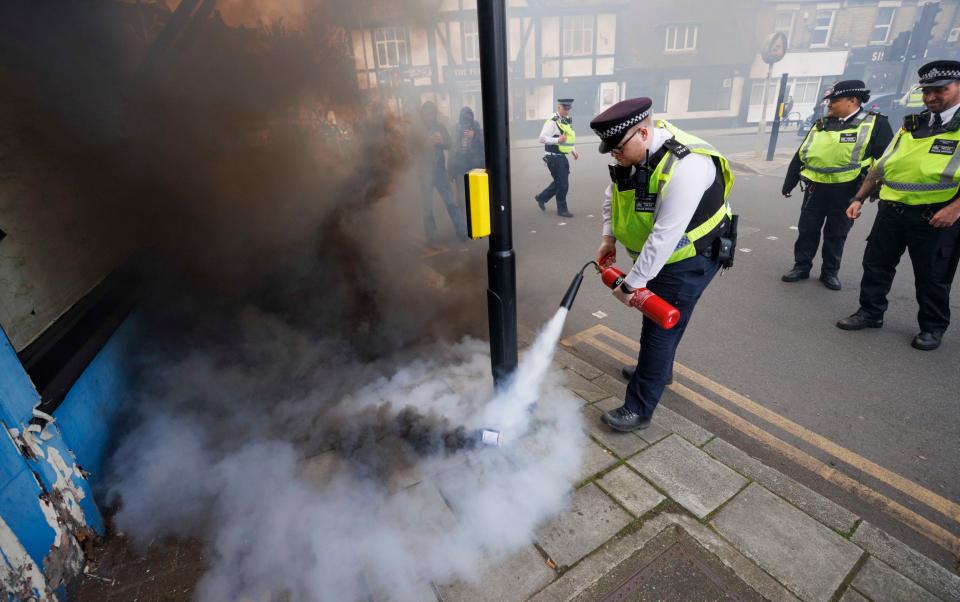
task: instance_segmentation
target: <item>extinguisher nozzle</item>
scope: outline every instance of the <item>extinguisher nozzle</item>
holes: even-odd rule
[[[575,275],[568,288],[561,302],[560,306],[569,310],[571,309],[583,279],[583,275],[582,272]]]

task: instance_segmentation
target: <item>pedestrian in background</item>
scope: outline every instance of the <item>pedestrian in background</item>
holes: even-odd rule
[[[467,232],[464,213],[454,201],[446,166],[446,151],[450,146],[450,137],[445,127],[439,123],[436,105],[428,100],[421,106],[420,113],[421,124],[429,147],[429,153],[421,175],[422,191],[422,211],[425,237],[428,244],[435,241],[437,227],[433,209],[433,194],[435,189],[445,205],[457,236],[461,240],[466,240]]]
[[[861,80],[845,80],[837,83],[827,97],[827,115],[814,123],[789,165],[782,189],[783,197],[791,197],[793,189],[799,182],[803,191],[803,200],[798,225],[798,236],[794,248],[794,264],[792,269],[780,278],[785,282],[796,282],[808,278],[823,233],[822,264],[819,280],[830,290],[841,290],[841,282],[838,275],[844,244],[853,222],[846,214],[850,201],[859,187],[867,171],[885,150],[893,135],[887,118],[877,112],[864,110],[862,105],[869,100],[870,92]]]
[[[837,322],[839,329],[850,330],[881,327],[888,304],[887,297],[900,259],[905,250],[909,251],[914,273],[920,331],[912,340],[911,345],[920,351],[937,349],[950,322],[950,291],[960,257],[960,95],[960,61],[940,60],[927,63],[918,70],[926,111],[905,117],[903,126],[855,195],[847,211],[850,220],[860,217],[863,202],[872,196],[879,195],[879,208],[864,252],[859,308],[854,314]]]
[[[473,169],[485,168],[483,131],[480,125],[476,120],[473,110],[466,105],[460,110],[457,127],[455,133],[450,163],[449,174],[456,192],[458,204],[465,212],[466,207],[463,175]]]
[[[541,211],[545,211],[545,206],[555,195],[558,217],[572,218],[573,214],[569,212],[566,199],[569,186],[569,177],[570,167],[567,155],[572,155],[575,161],[580,157],[575,148],[575,134],[570,113],[574,99],[570,98],[557,99],[557,110],[543,125],[538,141],[545,145],[543,160],[549,170],[552,181],[544,190],[534,197]]]

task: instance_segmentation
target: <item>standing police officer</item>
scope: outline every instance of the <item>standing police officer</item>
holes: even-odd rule
[[[804,194],[798,226],[798,237],[794,247],[794,268],[780,278],[785,282],[795,282],[808,278],[823,229],[822,263],[820,281],[830,290],[841,290],[838,274],[845,240],[854,221],[845,214],[850,201],[858,189],[867,170],[883,153],[893,136],[887,118],[874,111],[865,111],[861,106],[871,97],[862,80],[845,80],[837,83],[827,96],[827,115],[816,121],[791,161],[781,193],[789,198],[798,182],[803,182]]]
[[[677,128],[665,121],[652,121],[650,98],[635,98],[617,103],[596,117],[589,125],[601,139],[600,153],[610,153],[618,164],[610,167],[612,183],[607,187],[603,208],[603,235],[596,257],[598,263],[615,259],[617,240],[626,248],[635,263],[623,282],[612,294],[625,305],[634,307],[643,289],[648,289],[676,307],[682,316],[673,329],[664,329],[648,318],[643,318],[638,365],[631,376],[623,406],[603,414],[602,421],[619,432],[646,428],[670,376],[677,346],[686,329],[697,301],[720,268],[719,239],[728,229],[732,215],[726,199],[732,186],[733,176],[726,159],[708,143]]]
[[[848,208],[847,214],[852,219],[859,217],[864,200],[874,195],[879,185],[879,209],[868,240],[863,260],[864,274],[861,282],[860,307],[856,313],[839,321],[836,326],[847,331],[881,327],[896,267],[905,249],[909,251],[914,270],[920,332],[912,340],[912,347],[922,350],[936,350],[950,321],[949,293],[960,257],[960,116],[960,61],[940,60],[926,64],[918,70],[926,111],[905,117],[903,127],[869,174]]]
[[[574,145],[576,137],[572,124],[572,119],[569,115],[574,99],[570,98],[557,99],[557,111],[544,122],[538,141],[545,145],[544,161],[548,168],[553,181],[540,193],[534,197],[541,211],[545,211],[545,204],[555,195],[558,216],[568,218],[574,217],[568,210],[566,198],[569,187],[569,162],[566,155],[571,154],[576,161],[579,157]]]

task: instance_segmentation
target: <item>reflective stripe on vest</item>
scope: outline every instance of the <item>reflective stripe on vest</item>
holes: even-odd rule
[[[856,139],[854,143],[841,142],[844,135],[848,136],[852,133],[851,129],[843,130],[818,130],[812,127],[800,148],[799,154],[802,165],[801,176],[814,182],[823,183],[841,183],[855,180],[864,168],[869,168],[873,163],[872,157],[866,156],[866,148],[876,122],[876,113],[867,113],[854,119],[851,123],[857,127],[855,133]]]
[[[717,158],[719,163],[724,186],[723,191],[724,202],[711,216],[685,233],[668,259],[667,264],[683,260],[697,255],[695,242],[712,232],[724,219],[732,217],[732,209],[726,200],[733,183],[733,174],[726,159],[711,145],[701,139],[680,130],[665,121],[657,121],[655,126],[667,130],[679,142],[695,153]],[[653,229],[653,212],[639,212],[635,210],[636,190],[619,191],[616,182],[612,186],[611,213],[614,237],[623,244],[634,258],[638,255]],[[667,152],[661,159],[651,175],[648,186],[648,192],[662,197],[672,177],[672,170],[678,159],[672,152]]]
[[[914,138],[911,132],[901,129],[876,166],[881,182],[880,199],[910,205],[932,204],[952,200],[960,190],[960,131],[948,131],[922,138]],[[930,152],[938,149],[942,152]]]

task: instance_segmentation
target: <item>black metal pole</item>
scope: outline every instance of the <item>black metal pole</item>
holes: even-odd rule
[[[785,99],[785,94],[788,77],[788,73],[783,73],[781,77],[778,96],[774,118],[766,157],[766,161],[772,161],[774,155],[778,137],[781,120],[781,111],[784,105]]]
[[[517,338],[516,279],[515,255],[512,246],[512,220],[509,158],[509,128],[506,9],[504,0],[479,0],[477,4],[485,153],[490,188],[491,210],[491,234],[488,255],[488,309],[492,371],[496,387],[503,386],[518,364]]]

